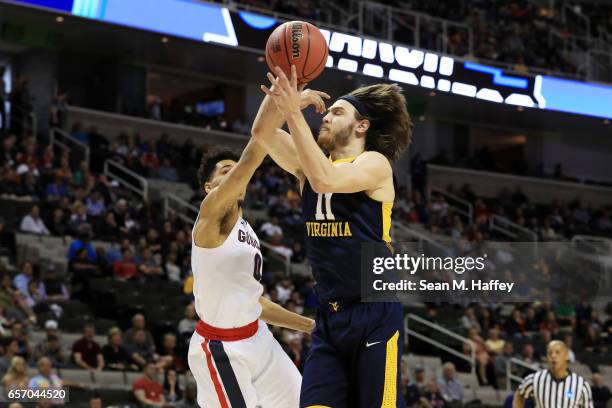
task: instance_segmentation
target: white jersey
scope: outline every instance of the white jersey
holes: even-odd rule
[[[259,241],[256,234],[246,220],[239,217],[223,244],[218,247],[210,249],[196,246],[192,231],[192,248],[191,259],[194,282],[193,289],[196,311],[200,319],[209,325],[219,328],[233,328],[245,326],[259,318],[262,310],[259,300],[263,292],[263,287],[260,282],[262,266],[262,258]]]

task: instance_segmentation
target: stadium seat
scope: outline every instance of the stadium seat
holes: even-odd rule
[[[476,376],[470,373],[464,373],[458,372],[457,375],[457,379],[462,383],[464,387],[471,389],[477,389],[479,386]]]
[[[125,373],[120,371],[102,371],[100,372],[94,372],[94,380],[97,386],[100,387],[114,389],[128,389],[129,387],[125,380]]]
[[[126,401],[132,401],[133,397],[131,391],[127,390],[109,388],[103,387],[105,388],[99,388],[95,390],[101,398],[106,406],[114,405],[117,406],[117,405],[124,406]]]
[[[60,378],[64,380],[74,381],[85,384],[93,384],[94,380],[93,378],[93,374],[89,371],[81,369],[69,369],[61,369],[59,373]]]
[[[475,388],[475,398],[480,400],[483,404],[488,405],[493,405],[498,406],[502,401],[502,397],[500,391],[489,387]]]

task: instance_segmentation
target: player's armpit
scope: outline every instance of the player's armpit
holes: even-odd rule
[[[337,165],[330,165],[322,174],[309,177],[308,180],[315,192],[320,193],[353,193],[363,191],[373,190],[381,187],[386,179],[392,177],[392,168],[387,158],[378,152],[364,152],[356,159],[351,163],[344,163]]]
[[[311,333],[315,326],[314,320],[289,311],[277,304],[262,296],[259,301],[262,308],[262,313],[260,318],[267,323],[273,325],[290,329],[307,333]]]

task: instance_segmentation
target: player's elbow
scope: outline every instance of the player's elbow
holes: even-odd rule
[[[315,177],[308,180],[314,192],[319,194],[330,193],[334,192],[334,186],[332,182],[328,179],[324,177]]]
[[[315,193],[322,194],[329,193],[333,193],[334,191],[333,186],[329,181],[322,179],[318,179],[314,178],[316,179],[308,180],[310,184]]]

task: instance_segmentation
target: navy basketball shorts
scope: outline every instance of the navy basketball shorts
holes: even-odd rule
[[[387,408],[406,407],[400,390],[401,360],[403,344],[403,310],[400,302],[380,302],[378,303],[358,303],[346,306],[336,304],[324,305],[317,312],[316,327],[312,335],[312,347],[305,362],[300,399],[300,407],[363,408]]]

